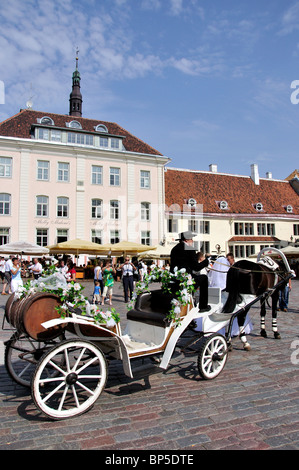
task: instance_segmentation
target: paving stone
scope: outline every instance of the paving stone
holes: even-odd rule
[[[52,421],[43,416],[35,407],[31,397],[31,391],[14,383],[7,374],[3,361],[4,347],[3,342],[11,336],[12,331],[0,330],[0,450],[91,450],[118,451],[127,450],[172,451],[225,450],[235,449],[242,450],[299,450],[299,361],[292,362],[291,357],[299,358],[299,354],[294,357],[294,345],[299,336],[299,280],[293,280],[290,296],[290,311],[283,315],[279,312],[278,323],[282,338],[278,341],[273,339],[271,328],[271,316],[268,308],[266,319],[269,337],[265,339],[259,336],[259,310],[255,307],[251,309],[254,327],[250,340],[253,349],[249,352],[243,351],[238,338],[233,339],[233,351],[229,353],[227,363],[221,374],[214,380],[201,380],[197,368],[197,356],[185,356],[176,351],[166,372],[148,361],[137,360],[133,366],[138,368],[138,375],[133,380],[124,375],[121,361],[111,361],[109,365],[109,375],[106,388],[92,409],[77,418],[59,421]],[[121,290],[115,289],[114,305],[119,312],[124,323],[126,311]],[[3,295],[0,299],[0,322],[2,323],[5,299]],[[90,296],[93,288],[93,281],[83,281]],[[190,330],[185,333],[186,337],[192,335]],[[140,367],[145,367],[144,372],[140,372]]]

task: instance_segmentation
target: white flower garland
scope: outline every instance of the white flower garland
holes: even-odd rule
[[[145,275],[143,281],[138,281],[136,284],[132,299],[128,305],[128,310],[133,309],[137,296],[145,292],[150,292],[149,285],[153,282],[161,282],[162,290],[166,293],[172,293],[176,296],[171,301],[172,306],[167,315],[170,321],[174,321],[177,327],[180,323],[180,318],[181,308],[189,303],[190,299],[190,295],[194,292],[194,281],[191,275],[187,273],[185,267],[179,270],[176,266],[172,274],[170,271],[155,267],[150,274]],[[173,284],[178,284],[178,289],[174,294],[171,288],[171,284]]]

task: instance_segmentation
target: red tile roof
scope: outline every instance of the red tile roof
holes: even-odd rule
[[[197,202],[197,211],[199,203],[203,205],[203,213],[220,214],[236,214],[265,215],[269,214],[294,217],[298,218],[299,212],[299,196],[291,186],[289,182],[271,179],[259,179],[259,185],[256,185],[250,177],[225,174],[213,172],[199,172],[175,169],[168,168],[165,173],[165,202],[168,207],[174,204],[178,204],[182,208],[190,198],[194,198]],[[222,201],[226,201],[228,205],[227,210],[220,209],[219,204]],[[254,206],[258,203],[262,203],[263,207],[262,211],[258,212]],[[288,213],[286,209],[288,205],[292,206],[294,212]]]
[[[31,126],[37,123],[37,118],[41,118],[47,116],[53,120],[56,127],[64,128],[70,130],[66,127],[66,123],[75,120],[81,123],[82,129],[83,131],[96,133],[94,127],[101,123],[108,128],[108,133],[117,136],[124,136],[123,143],[124,146],[127,151],[153,155],[163,156],[162,154],[115,123],[79,117],[36,111],[29,109],[23,109],[17,114],[0,123],[0,136],[5,136],[30,139]]]

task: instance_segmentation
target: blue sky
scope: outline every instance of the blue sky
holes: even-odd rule
[[[279,0],[135,0],[14,0],[6,2],[2,0],[0,6],[0,80],[5,84],[5,103],[0,105],[0,121],[26,107],[27,100],[32,97],[33,109],[64,114],[68,113],[71,78],[75,65],[75,52],[78,45],[84,117],[116,122],[170,158],[172,167],[207,170],[211,163],[217,164],[219,172],[249,175],[251,163],[258,163],[261,178],[270,170],[275,178],[283,179],[298,167],[299,127],[299,104],[295,104],[299,96],[299,1]],[[298,84],[293,90],[290,86],[296,79]]]

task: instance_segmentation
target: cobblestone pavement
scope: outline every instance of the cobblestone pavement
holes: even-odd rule
[[[269,310],[266,319],[268,338],[259,337],[259,312],[257,306],[250,309],[254,328],[250,338],[252,349],[249,353],[242,350],[240,340],[235,338],[224,369],[215,380],[202,380],[198,372],[196,355],[183,355],[176,349],[168,370],[164,371],[148,360],[136,360],[136,367],[142,368],[132,380],[125,376],[120,361],[111,361],[109,365],[109,376],[105,390],[90,411],[78,417],[61,421],[52,421],[45,417],[36,409],[29,390],[12,381],[6,371],[3,357],[4,349],[3,342],[10,337],[11,331],[1,329],[0,338],[0,449],[72,450],[136,450],[163,451],[237,449],[244,450],[299,449],[299,281],[295,279],[290,297],[289,312],[279,312],[278,323],[282,339],[274,340],[271,329],[271,316]],[[116,282],[114,290],[114,306],[125,320],[126,307],[123,301],[121,285]],[[9,296],[0,296],[0,319],[2,324],[5,303]],[[90,297],[93,287],[92,281],[83,281],[85,288],[84,294]],[[185,336],[191,335],[191,331],[187,329]]]

